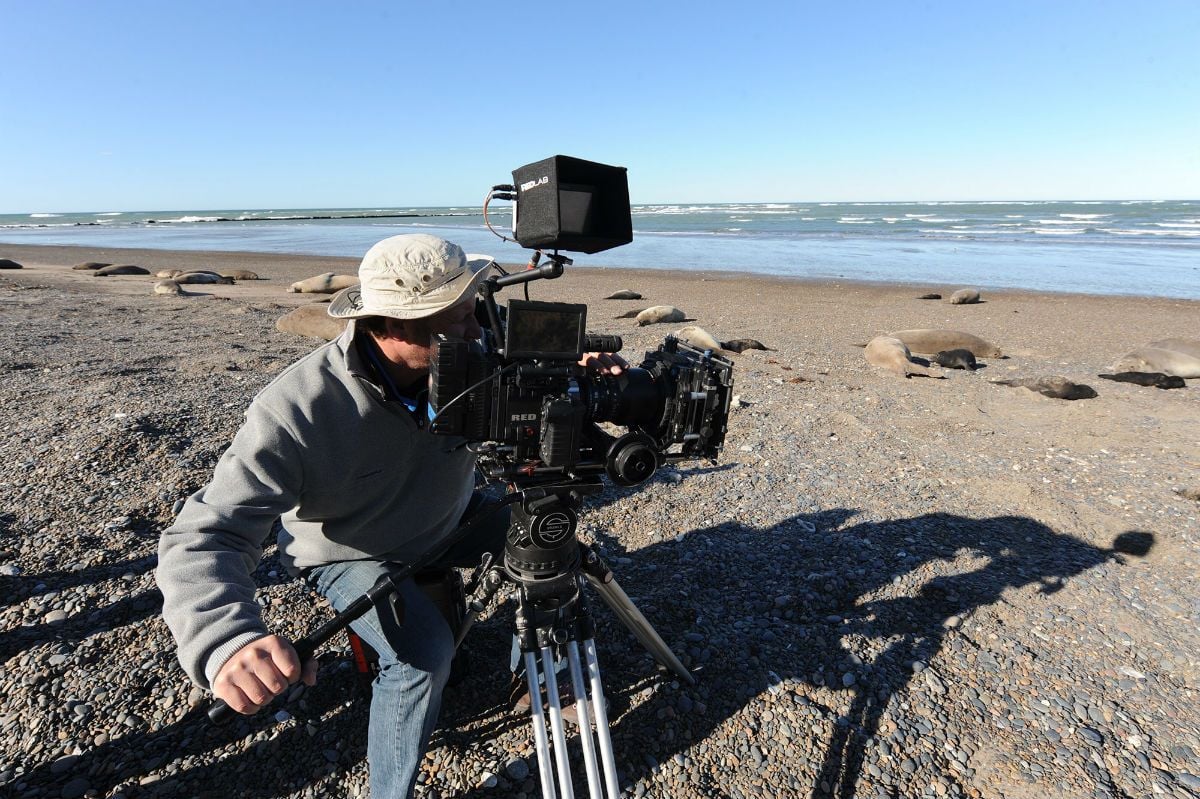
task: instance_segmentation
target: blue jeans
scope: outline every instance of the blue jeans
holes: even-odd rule
[[[367,752],[372,799],[389,799],[412,796],[419,763],[438,718],[442,694],[455,650],[451,630],[440,612],[411,579],[402,581],[400,595],[404,603],[402,624],[387,608],[381,613],[373,609],[351,624],[353,631],[379,653],[379,673],[373,684],[369,720]],[[375,561],[347,561],[313,568],[305,578],[340,612],[365,594],[383,574],[401,569],[401,564]],[[446,567],[476,565],[483,552],[502,549],[508,519],[507,509],[494,513],[434,565]],[[481,501],[477,494],[463,518],[472,515]]]

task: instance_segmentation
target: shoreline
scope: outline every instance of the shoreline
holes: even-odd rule
[[[0,241],[0,257],[9,258],[26,266],[68,267],[76,263],[109,260],[113,263],[135,263],[154,271],[171,268],[203,269],[214,261],[226,262],[220,268],[270,268],[294,281],[325,271],[352,274],[356,272],[361,257],[251,251],[107,247],[49,244],[11,244]],[[843,284],[868,290],[896,290],[943,293],[945,298],[956,289],[967,287],[979,288],[991,296],[1029,297],[1046,295],[1061,298],[1102,298],[1192,303],[1200,309],[1200,299],[1151,294],[1067,291],[1061,290],[986,286],[911,280],[872,280],[837,276],[811,277],[729,269],[681,269],[584,264],[568,266],[563,277],[575,275],[628,275],[630,280],[664,278],[680,280],[759,282],[784,286],[834,286]],[[499,264],[509,270],[522,268],[522,263],[497,260]]]

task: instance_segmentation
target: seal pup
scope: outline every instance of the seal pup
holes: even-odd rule
[[[993,384],[1017,387],[1023,387],[1048,397],[1056,399],[1073,400],[1094,398],[1098,396],[1097,392],[1089,386],[1075,383],[1060,376],[1049,376],[1033,378],[1018,378],[1003,380],[992,380]]]
[[[723,345],[716,338],[699,326],[687,326],[676,331],[672,335],[676,338],[689,344],[697,349],[710,350],[718,354],[722,353]]]
[[[337,338],[345,328],[348,320],[332,318],[328,313],[328,305],[323,303],[315,303],[301,306],[280,317],[276,322],[276,329],[281,332],[322,339],[328,341]]]
[[[1129,371],[1142,372],[1159,372],[1184,378],[1200,378],[1200,358],[1183,352],[1153,347],[1141,347],[1125,355],[1114,365],[1113,372]]]
[[[172,278],[179,284],[220,284],[233,285],[235,282],[233,278],[223,276],[214,272],[204,271],[193,271],[189,272],[181,272]]]
[[[752,349],[768,351],[777,351],[773,348],[768,347],[757,340],[756,339],[736,339],[720,343],[722,348],[739,354],[747,350]]]
[[[112,265],[95,270],[92,276],[136,275],[148,275],[151,273],[146,269],[133,265]]]
[[[1168,338],[1150,342],[1147,346],[1155,348],[1168,350],[1181,353],[1195,357],[1200,359],[1200,339],[1174,338]]]
[[[331,272],[327,272],[310,278],[292,283],[286,291],[293,293],[316,293],[333,294],[345,288],[359,284],[359,278],[354,275],[339,275]]]
[[[642,326],[659,323],[684,321],[686,317],[683,311],[673,306],[660,305],[647,308],[636,315],[637,325]]]
[[[180,296],[183,292],[178,282],[169,279],[156,282],[153,288],[153,293],[157,295]]]
[[[258,280],[262,279],[258,274],[249,270],[241,269],[233,270],[219,270],[217,274],[237,281],[242,280]]]
[[[641,294],[631,290],[620,290],[605,297],[606,300],[635,300],[643,298]]]
[[[933,362],[945,368],[976,370],[978,366],[975,357],[971,351],[966,349],[953,349],[938,352],[932,357]]]
[[[941,351],[956,349],[967,349],[977,358],[985,358],[1002,357],[1000,348],[974,335],[960,331],[945,329],[913,329],[893,332],[887,335],[901,340],[914,352],[925,354],[934,354]]]
[[[112,265],[108,263],[94,262],[83,262],[73,266],[71,270],[80,271],[90,271],[99,269]]]
[[[21,269],[24,267],[19,263],[10,259],[0,258],[0,269]]]
[[[975,304],[980,302],[980,292],[975,289],[961,289],[953,292],[949,299],[950,304]]]
[[[896,338],[887,336],[876,336],[866,345],[865,352],[866,360],[872,365],[884,368],[906,378],[915,375],[944,379],[944,376],[932,373],[925,367],[915,363],[911,359],[911,354],[904,342]]]
[[[927,293],[917,297],[916,299],[923,300],[938,300],[942,299],[942,295],[939,293]]]
[[[1119,382],[1129,383],[1147,387],[1153,386],[1162,389],[1185,388],[1187,382],[1181,377],[1169,375],[1158,372],[1122,372],[1114,374],[1104,373],[1097,375],[1101,378]]]

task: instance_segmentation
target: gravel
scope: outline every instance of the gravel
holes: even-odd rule
[[[1200,796],[1200,602],[1196,586],[1200,505],[1173,490],[1197,477],[1196,393],[1103,385],[1101,398],[1067,404],[956,373],[948,381],[905,380],[871,370],[852,346],[820,345],[820,335],[851,342],[893,325],[886,309],[916,294],[904,288],[766,288],[739,313],[701,285],[583,270],[577,282],[535,296],[588,302],[624,286],[674,303],[725,337],[752,336],[777,348],[735,356],[738,403],[719,464],[680,464],[634,490],[608,489],[585,506],[579,536],[599,548],[622,586],[698,680],[693,687],[662,671],[597,598],[593,603],[619,776],[626,796],[791,797]],[[324,653],[317,687],[290,693],[253,718],[214,728],[201,716],[206,698],[179,670],[153,578],[157,538],[188,494],[203,485],[255,392],[315,343],[275,332],[278,303],[216,298],[169,299],[84,288],[25,270],[0,280],[4,350],[0,357],[0,573],[0,794],[25,797],[366,796],[367,687],[353,670],[342,638]],[[418,796],[536,797],[537,770],[528,721],[507,706],[507,652],[513,612],[509,601],[492,607],[470,635],[471,675],[450,692],[419,778]],[[329,616],[328,606],[282,573],[273,544],[256,574],[266,619],[282,635],[298,636]],[[1062,368],[1103,369],[1106,353],[1041,332],[1013,362],[995,361],[992,370]],[[1107,325],[1132,328],[1194,317],[1195,306],[1116,298]],[[656,345],[668,328],[634,328],[626,319],[608,327],[626,337],[626,357]],[[1036,298],[1013,293],[961,313],[1038,313]],[[987,333],[994,338],[1051,326],[1002,318]],[[849,296],[866,306],[854,320],[837,311]],[[803,318],[783,323],[781,309],[804,304]]]

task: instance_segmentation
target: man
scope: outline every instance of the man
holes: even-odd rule
[[[352,320],[342,336],[292,364],[252,401],[241,429],[217,465],[211,483],[189,498],[174,524],[163,533],[156,576],[164,597],[163,615],[178,643],[180,662],[191,678],[241,713],[254,713],[298,679],[314,685],[317,662],[300,663],[289,641],[269,633],[261,618],[251,575],[262,555],[263,543],[278,520],[280,559],[291,574],[302,576],[340,610],[365,593],[389,569],[414,561],[445,542],[472,500],[474,456],[456,439],[429,433],[426,394],[433,335],[472,340],[482,334],[475,316],[475,291],[494,262],[434,236],[420,234],[388,238],[369,249],[359,268],[360,285],[340,292],[329,305],[330,316]],[[405,613],[401,627],[393,614],[371,611],[351,626],[380,656],[380,672],[372,691],[368,747],[372,797],[402,797],[412,793],[420,757],[434,726],[454,650],[450,629],[433,603],[408,579],[401,590]],[[442,560],[453,565],[503,541],[493,523]],[[623,361],[589,355],[589,362],[604,371],[619,373]]]

